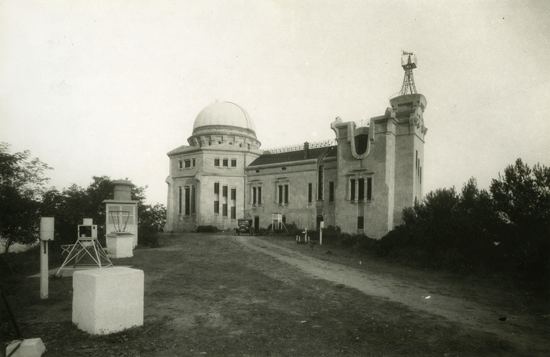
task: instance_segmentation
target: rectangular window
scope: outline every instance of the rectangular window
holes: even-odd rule
[[[365,192],[364,188],[365,181],[363,178],[359,178],[361,179],[358,179],[358,199],[360,200],[364,200],[365,196]]]
[[[214,201],[214,212],[215,214],[219,214],[219,201]]]
[[[185,168],[190,168],[191,166],[191,160],[185,160]]]
[[[363,216],[359,216],[357,222],[357,229],[361,229],[360,230],[364,229],[364,218]]]
[[[228,186],[223,186],[222,189],[222,197],[227,197],[228,195]]]
[[[283,187],[284,186],[280,185],[278,187],[278,194],[279,192],[278,199],[278,203],[281,204],[283,203]]]
[[[191,191],[191,214],[194,214],[195,212],[195,197],[196,195],[195,190],[195,186],[192,186]]]
[[[182,212],[182,187],[179,187],[178,198],[178,212],[181,216]]]
[[[350,200],[355,200],[355,179],[351,179],[350,182]]]
[[[181,169],[183,168],[183,161],[181,160],[179,160],[178,164],[178,168]]]
[[[185,187],[185,215],[190,215],[190,189],[189,187]]]
[[[312,203],[312,183],[308,183],[308,203]]]
[[[217,183],[214,183],[214,192],[215,194],[219,194],[219,183],[215,182]]]
[[[219,167],[220,165],[220,160],[221,159],[218,158],[214,159],[214,166],[215,166]]]
[[[193,158],[192,161],[192,167],[195,167],[195,158]]]
[[[223,211],[222,212],[223,216],[227,216],[228,214],[228,207],[226,203],[225,202],[222,206]]]
[[[236,189],[231,189],[231,200],[236,200]]]
[[[334,202],[334,182],[330,181],[332,182],[329,182],[329,202]]]
[[[258,199],[258,205],[261,205],[262,203],[261,187],[257,187],[258,197],[257,195]]]
[[[319,166],[318,175],[318,200],[323,200],[323,165],[321,165]]]
[[[252,203],[255,204],[257,203],[257,189],[258,188],[254,187],[252,189]]]
[[[223,159],[223,166],[226,167],[228,166],[228,159],[224,158],[226,159]]]
[[[231,208],[231,219],[236,219],[236,208],[237,207],[233,206]]]
[[[237,160],[235,159],[231,159],[231,167],[236,167],[237,165]]]
[[[287,184],[288,185],[284,185],[284,203],[287,204],[289,203],[289,185]]]
[[[367,200],[372,200],[372,178],[367,178]]]

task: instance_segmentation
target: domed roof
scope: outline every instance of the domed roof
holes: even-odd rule
[[[202,110],[198,115],[195,120],[193,128],[194,133],[199,127],[216,126],[229,126],[243,128],[255,132],[255,126],[252,120],[246,110],[235,103],[217,101]]]

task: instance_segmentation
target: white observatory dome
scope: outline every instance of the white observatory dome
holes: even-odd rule
[[[251,118],[244,108],[232,102],[222,102],[218,101],[203,109],[198,115],[195,120],[193,128],[193,132],[202,127],[210,127],[214,126],[223,127],[236,127],[246,129],[253,132],[255,135],[255,126]]]

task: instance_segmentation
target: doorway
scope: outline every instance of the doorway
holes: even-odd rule
[[[260,220],[259,216],[255,216],[254,219],[254,230],[256,231],[258,230],[260,226],[259,225],[259,220]]]
[[[316,228],[318,232],[320,228],[320,223],[324,221],[324,219],[322,215],[318,215],[317,217],[317,221]]]

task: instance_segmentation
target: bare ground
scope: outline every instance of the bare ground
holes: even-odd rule
[[[239,236],[235,239],[245,247],[276,258],[280,261],[293,266],[311,276],[356,289],[367,295],[402,304],[410,308],[443,318],[446,324],[456,324],[472,333],[479,334],[486,334],[510,344],[518,354],[525,353],[534,353],[534,346],[543,346],[550,347],[549,325],[541,315],[534,315],[529,306],[513,300],[523,298],[520,292],[495,291],[485,286],[469,286],[465,290],[463,284],[443,279],[431,280],[418,272],[405,275],[397,269],[392,269],[388,272],[373,271],[369,266],[369,262],[358,261],[355,268],[337,263],[324,261],[289,248],[288,243],[283,246],[259,239],[254,240]],[[434,277],[433,273],[423,272],[427,275]],[[317,246],[317,250],[327,251]]]
[[[316,246],[298,245],[289,238],[185,234],[163,236],[163,248],[135,250],[133,258],[116,260],[114,265],[130,265],[145,272],[145,320],[143,326],[109,336],[92,336],[78,330],[71,322],[72,283],[70,278],[50,280],[50,299],[39,300],[39,279],[28,279],[9,296],[25,337],[41,337],[48,349],[45,356],[400,356],[550,356],[550,320],[542,316],[550,312],[549,305],[521,291],[508,290],[480,282],[451,275],[396,266],[382,261],[358,261],[357,256]],[[0,336],[4,342],[15,337],[2,313]]]

